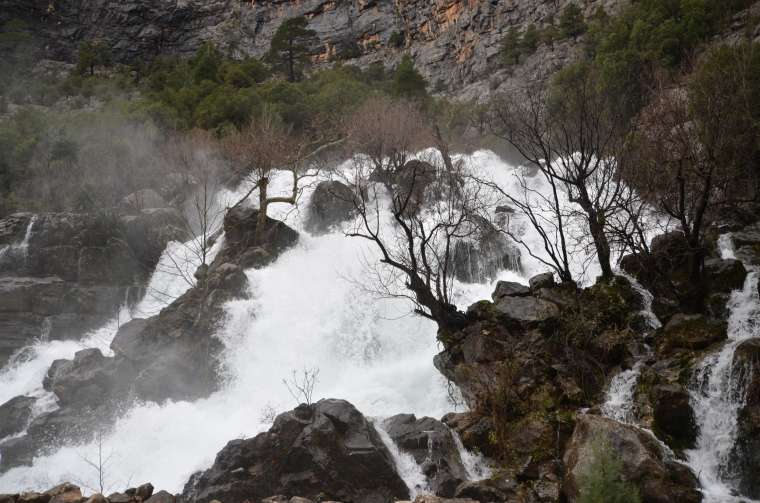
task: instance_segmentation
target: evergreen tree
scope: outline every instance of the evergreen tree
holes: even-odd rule
[[[586,26],[581,9],[576,4],[572,3],[567,5],[560,16],[559,25],[560,31],[563,36],[568,38],[571,37],[575,38],[586,31]]]
[[[299,80],[302,72],[302,67],[309,62],[309,46],[315,37],[317,33],[307,28],[308,23],[304,16],[287,19],[280,25],[272,39],[268,56],[269,63],[276,69],[286,74],[288,81],[293,82]]]
[[[84,74],[87,70],[92,77],[94,75],[94,71],[97,66],[108,66],[111,62],[110,51],[103,41],[95,40],[97,41],[85,41],[79,44],[77,67],[77,73]]]
[[[521,51],[521,44],[520,35],[518,31],[515,27],[511,27],[508,31],[502,43],[501,52],[501,58],[503,63],[508,66],[518,64]]]
[[[523,53],[528,54],[532,54],[536,49],[538,45],[539,41],[539,34],[537,29],[534,24],[530,24],[523,35],[521,41],[521,48]]]
[[[396,96],[409,97],[423,97],[426,93],[426,88],[427,84],[423,76],[415,69],[414,64],[410,56],[406,53],[396,70],[393,85],[393,92]]]
[[[585,471],[579,478],[580,493],[578,503],[640,503],[641,499],[637,488],[622,478],[623,462],[606,442],[600,441],[592,447],[593,459]]]

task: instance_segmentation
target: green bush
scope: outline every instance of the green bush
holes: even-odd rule
[[[607,442],[598,441],[593,447],[593,459],[586,470],[579,478],[579,494],[578,503],[641,503],[638,488],[622,478],[622,461]]]
[[[397,31],[393,31],[389,38],[388,43],[389,47],[399,48],[403,47],[405,42],[405,38],[403,34]]]
[[[511,27],[507,32],[502,42],[501,51],[501,59],[504,65],[509,66],[516,65],[519,61],[521,50],[521,44],[520,35],[516,27]]]
[[[406,53],[403,57],[395,72],[392,90],[395,96],[410,98],[418,98],[426,96],[426,91],[427,83],[420,73],[415,69],[414,64],[410,56]]]
[[[574,38],[584,33],[587,27],[584,20],[583,14],[580,8],[573,3],[569,3],[563,10],[559,20],[559,30],[562,36],[566,38]]]

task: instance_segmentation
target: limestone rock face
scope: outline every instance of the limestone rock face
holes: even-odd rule
[[[364,67],[379,60],[388,66],[396,65],[404,53],[410,53],[424,77],[438,90],[464,89],[465,97],[476,98],[493,91],[487,79],[495,77],[499,50],[504,34],[513,27],[523,31],[531,23],[541,26],[551,16],[556,17],[571,0],[509,2],[457,0],[344,1],[322,0],[279,0],[231,3],[220,0],[188,0],[180,3],[145,0],[82,2],[71,0],[56,0],[53,10],[45,0],[24,1],[13,0],[3,5],[8,18],[19,17],[29,21],[45,39],[48,58],[74,60],[79,41],[103,39],[118,62],[152,58],[158,54],[189,55],[205,42],[213,42],[225,52],[229,50],[240,56],[261,56],[268,50],[271,39],[279,25],[288,18],[304,15],[317,35],[310,52],[313,63],[326,65],[341,60]],[[499,76],[505,90],[516,82],[524,82],[549,76],[583,47],[572,39],[542,46],[516,69],[499,71]],[[589,16],[600,5],[613,12],[626,2],[622,0],[590,0],[580,4]]]
[[[357,501],[369,503],[385,503],[408,497],[408,489],[395,470],[393,459],[372,424],[349,403],[343,400],[326,399],[311,405],[303,404],[292,411],[279,415],[270,430],[250,439],[230,441],[217,455],[212,467],[191,477],[184,489],[183,500],[189,503],[207,503],[215,499],[227,503],[241,503],[245,501],[258,501],[271,495],[298,496],[314,500]]]

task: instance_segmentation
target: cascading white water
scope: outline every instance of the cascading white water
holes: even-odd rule
[[[24,238],[19,242],[4,246],[0,248],[0,262],[8,257],[19,254],[26,260],[29,244],[33,229],[33,227],[37,219],[37,214],[31,216],[26,228]]]
[[[107,470],[108,485],[120,490],[129,478],[133,483],[149,481],[160,488],[178,492],[191,473],[210,465],[217,451],[230,439],[254,435],[270,427],[272,410],[282,412],[296,406],[282,381],[289,379],[293,370],[320,368],[314,399],[332,397],[350,400],[365,415],[383,417],[403,412],[438,417],[451,410],[445,382],[432,365],[432,357],[440,350],[432,322],[410,315],[410,307],[404,299],[380,298],[365,287],[368,273],[366,265],[378,262],[377,250],[363,240],[346,238],[340,231],[312,237],[303,230],[301,214],[283,206],[270,209],[271,217],[283,219],[302,234],[298,244],[265,269],[247,271],[252,298],[232,301],[226,305],[227,319],[218,335],[225,347],[221,359],[226,380],[222,389],[201,401],[141,405],[124,414],[104,441],[104,449],[113,454]],[[85,460],[97,451],[97,444],[65,447],[35,460],[33,467],[16,467],[0,477],[0,491],[47,487],[61,480],[81,481],[95,475]],[[476,152],[466,160],[510,191],[516,186],[512,168],[490,152]],[[460,285],[455,301],[461,307],[490,296],[494,285]],[[547,268],[538,261],[525,256],[522,261],[524,275],[507,270],[497,278],[526,283],[526,278]],[[535,250],[542,250],[542,243],[528,226],[523,226],[526,243]],[[272,179],[271,193],[286,189],[290,177]],[[473,458],[466,459],[475,478],[487,473]],[[582,255],[574,256],[573,269],[582,272],[589,261]],[[542,180],[535,179],[538,191]]]
[[[687,452],[688,463],[698,476],[702,485],[706,503],[733,502],[751,502],[748,498],[737,496],[726,473],[729,455],[736,441],[737,431],[737,413],[744,403],[746,390],[742,389],[742,381],[734,378],[733,362],[736,349],[744,340],[760,336],[760,300],[757,286],[760,273],[756,268],[750,267],[743,289],[733,292],[727,306],[730,313],[728,321],[728,340],[721,349],[705,357],[694,372],[690,386],[691,402],[699,432],[696,448]],[[733,247],[729,236],[722,236],[719,242],[722,258],[734,258]]]
[[[372,422],[381,439],[393,457],[397,472],[409,489],[412,500],[419,494],[430,494],[431,492],[427,478],[422,471],[421,465],[418,465],[413,456],[407,453],[402,452],[394,442],[385,428],[382,420],[373,420]]]

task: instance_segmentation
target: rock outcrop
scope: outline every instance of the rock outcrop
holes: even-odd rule
[[[329,399],[310,405],[302,405],[277,417],[271,429],[250,439],[230,441],[218,454],[212,467],[191,477],[183,492],[183,500],[189,503],[207,503],[215,499],[227,503],[240,503],[259,500],[273,495],[298,496],[316,500],[353,501],[371,503],[384,503],[408,497],[408,489],[395,470],[393,459],[372,424],[347,401]]]
[[[744,404],[739,411],[737,420],[738,426],[736,443],[731,454],[730,466],[731,470],[735,475],[737,484],[742,494],[754,499],[760,498],[760,481],[757,476],[760,465],[760,339],[754,338],[741,343],[734,355],[732,377],[736,383],[736,389],[745,395]]]
[[[231,6],[227,2],[191,0],[180,4],[135,0],[126,3],[109,0],[96,5],[68,0],[49,1],[35,0],[31,2],[10,1],[5,3],[0,22],[15,18],[27,20],[41,37],[48,58],[74,60],[79,41],[103,39],[117,61],[124,62],[164,55],[191,55],[207,40],[239,56],[262,56],[268,49],[272,37],[283,20],[304,15],[316,36],[309,55],[317,65],[343,61],[365,67],[378,60],[387,66],[395,65],[406,52],[411,54],[420,70],[436,90],[459,89],[471,83],[464,93],[468,97],[482,96],[492,91],[489,79],[498,77],[506,90],[518,82],[547,78],[582,48],[572,40],[544,44],[518,68],[496,71],[502,39],[510,28],[524,29],[532,23],[540,27],[571,1],[566,0],[550,3],[531,1],[513,3],[458,0],[402,0],[397,2],[308,0],[304,1],[284,0],[245,2]],[[588,16],[598,7],[603,5],[609,13],[616,11],[626,0],[589,0],[581,3]]]
[[[696,478],[685,466],[666,458],[656,440],[648,434],[632,426],[622,424],[610,419],[592,415],[580,415],[577,419],[575,429],[564,455],[565,474],[563,491],[569,503],[578,502],[580,482],[592,467],[601,449],[607,449],[609,453],[620,458],[622,466],[620,474],[623,480],[634,485],[638,488],[643,503],[665,503],[669,502],[698,503],[702,501]]]
[[[308,214],[305,228],[310,232],[316,234],[323,234],[349,220],[354,216],[356,207],[355,200],[356,196],[350,187],[338,181],[323,181],[318,184],[312,195],[307,208]]]
[[[168,241],[187,239],[187,231],[181,225],[181,218],[175,210],[161,209],[150,215],[133,216],[126,220],[116,214],[73,213],[15,214],[0,220],[0,367],[16,351],[38,336],[53,340],[76,338],[114,316],[122,305],[139,299],[145,281],[151,273]],[[163,217],[155,218],[161,212]]]

